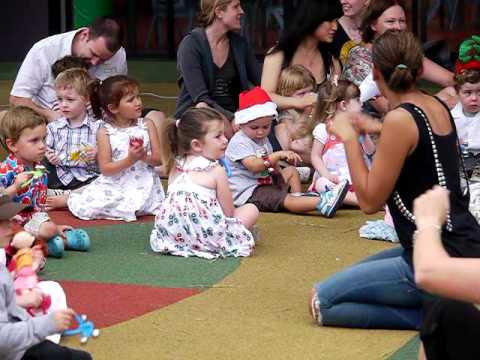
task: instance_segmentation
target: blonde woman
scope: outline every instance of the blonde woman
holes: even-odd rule
[[[193,106],[214,108],[225,116],[225,134],[229,139],[233,134],[233,129],[230,122],[233,118],[233,113],[237,110],[239,93],[251,87],[260,83],[260,68],[245,38],[236,33],[241,29],[241,18],[244,14],[239,0],[202,0],[200,4],[200,20],[201,26],[194,29],[181,41],[177,54],[177,68],[180,75],[179,83],[180,93],[177,103],[175,117],[179,118],[187,109]]]

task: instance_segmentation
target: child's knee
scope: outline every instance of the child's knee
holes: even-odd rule
[[[47,240],[59,234],[58,233],[58,232],[56,224],[55,224],[51,221],[46,221],[40,225],[39,232],[39,237],[40,237]]]

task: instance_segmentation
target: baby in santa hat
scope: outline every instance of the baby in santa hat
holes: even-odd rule
[[[234,122],[240,128],[231,139],[226,150],[226,155],[231,171],[229,179],[229,184],[233,194],[235,206],[251,203],[257,206],[260,211],[276,212],[285,211],[300,213],[315,211],[326,217],[333,217],[337,209],[342,202],[348,190],[348,181],[344,181],[336,185],[332,190],[313,196],[306,196],[301,193],[301,183],[299,174],[294,165],[281,169],[278,162],[283,160],[292,165],[302,162],[300,156],[292,151],[281,151],[273,152],[272,147],[268,139],[272,123],[277,115],[277,108],[265,91],[258,86],[250,90],[241,93],[239,97],[239,109],[235,114]]]

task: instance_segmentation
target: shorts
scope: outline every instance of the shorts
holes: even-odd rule
[[[289,193],[289,189],[288,185],[280,174],[275,174],[277,175],[272,176],[273,180],[273,184],[269,185],[259,185],[254,191],[251,196],[247,201],[247,203],[251,203],[255,205],[260,211],[265,212],[279,212],[285,209],[283,205],[286,197]]]
[[[26,231],[35,237],[38,237],[39,235],[40,226],[45,222],[50,221],[49,215],[45,212],[35,212],[31,218],[24,226],[24,230]]]

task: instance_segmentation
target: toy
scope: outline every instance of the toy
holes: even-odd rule
[[[37,308],[31,306],[26,309],[33,317],[39,311],[45,314],[51,305],[51,299],[49,295],[44,294],[38,286],[38,277],[36,271],[40,265],[35,263],[33,251],[31,247],[36,239],[32,235],[25,231],[20,231],[14,235],[11,242],[12,247],[17,250],[9,265],[9,270],[13,272],[15,289],[18,296],[22,296],[29,292],[38,292],[42,297],[42,301]]]
[[[85,163],[89,162],[88,161],[88,153],[93,150],[94,150],[94,147],[90,144],[84,144],[82,143],[78,149],[71,152],[70,155],[70,160]]]
[[[22,183],[22,187],[26,187],[30,185],[32,182],[33,181],[40,178],[45,174],[47,173],[45,166],[41,165],[36,165],[34,170],[23,172],[26,174],[32,174],[32,177],[29,179]]]
[[[143,137],[139,137],[131,136],[130,139],[130,146],[136,147],[141,146],[143,146],[144,142],[144,141]]]
[[[88,321],[86,315],[81,315],[75,314],[75,318],[78,324],[78,327],[74,329],[70,329],[63,332],[63,336],[71,336],[79,334],[80,336],[80,343],[85,344],[90,337],[98,337],[100,333],[99,329],[96,329],[92,321]]]

